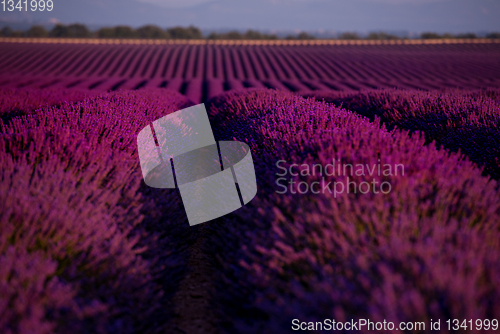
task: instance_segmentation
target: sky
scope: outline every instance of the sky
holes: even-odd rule
[[[54,10],[50,12],[18,12],[0,11],[0,25],[14,24],[21,22],[33,24],[50,22],[73,23],[78,22],[93,26],[109,26],[123,24],[135,27],[146,24],[155,24],[163,27],[195,25],[203,29],[238,29],[314,31],[320,30],[333,31],[403,31],[416,32],[429,31],[459,33],[466,32],[500,31],[500,0],[54,0]]]

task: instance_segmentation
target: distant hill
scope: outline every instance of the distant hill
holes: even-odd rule
[[[342,31],[352,30],[359,31],[381,30],[386,31],[435,31],[439,32],[500,31],[500,1],[488,0],[312,0],[213,0],[199,3],[187,8],[169,8],[152,3],[135,0],[54,0],[54,10],[50,12],[0,12],[0,24],[11,25],[42,23],[48,24],[57,20],[63,23],[85,23],[88,27],[124,24],[132,26],[138,26],[146,24],[155,24],[163,27],[195,25],[203,29],[221,29],[225,28],[236,29],[289,30],[298,29],[311,31],[320,29]],[[159,4],[163,0],[154,0]]]

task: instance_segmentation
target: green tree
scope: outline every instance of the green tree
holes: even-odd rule
[[[473,33],[462,33],[464,34],[459,34],[456,36],[457,38],[466,39],[473,39],[477,38],[477,35]]]
[[[350,40],[355,40],[360,39],[360,36],[355,32],[342,32],[338,37],[339,39]]]
[[[69,36],[69,32],[67,26],[60,24],[56,24],[52,29],[50,32],[50,36],[55,37],[67,37]]]
[[[252,30],[251,29],[247,31],[243,36],[244,39],[255,40],[274,40],[279,38],[276,35],[272,34],[268,34],[262,33],[258,31]]]
[[[267,40],[278,39],[277,35],[268,34],[264,34],[258,31],[253,30],[249,29],[245,33],[241,33],[235,30],[224,33],[219,34],[215,32],[210,33],[207,37],[209,39],[222,39],[243,40],[261,40],[265,39]]]
[[[117,38],[133,38],[137,37],[136,31],[132,28],[128,26],[124,26],[120,25],[121,26],[116,26],[112,29],[114,29],[114,37]]]
[[[243,36],[244,39],[253,40],[259,40],[264,39],[265,36],[261,33],[257,31],[253,30],[249,29],[251,30],[247,30]]]
[[[367,37],[367,39],[372,40],[394,40],[399,39],[399,37],[395,35],[390,34],[383,32],[371,32]]]
[[[90,37],[91,35],[90,31],[89,30],[85,25],[76,23],[77,24],[72,24],[68,26],[68,30],[70,35],[70,37],[74,37],[81,38]]]
[[[85,25],[76,23],[77,24],[73,24],[66,26],[67,25],[58,24],[51,30],[50,35],[50,36],[57,37],[62,37],[81,38],[90,37],[91,35],[90,31],[88,29]]]
[[[1,30],[1,34],[0,35],[6,37],[25,37],[26,35],[26,33],[22,31],[14,30],[13,30],[9,27],[5,27]]]
[[[5,37],[11,37],[13,33],[13,30],[9,27],[3,27],[1,31],[1,35]]]
[[[243,37],[241,33],[235,30],[233,31],[229,31],[228,33],[224,34],[224,39],[235,40],[239,40],[243,39]]]
[[[192,26],[190,26],[186,28],[178,26],[177,27],[169,28],[167,31],[172,39],[202,39],[203,37],[200,29],[196,27]]]
[[[297,39],[300,40],[311,40],[316,39],[316,37],[312,35],[305,32],[301,32],[297,35]]]
[[[211,32],[207,37],[207,39],[216,40],[216,39],[220,39],[220,35],[214,32]]]
[[[442,38],[442,36],[434,32],[425,32],[420,35],[420,37],[423,39],[438,39]]]
[[[114,28],[107,27],[103,27],[103,28],[98,29],[95,34],[97,38],[114,38],[116,37]]]
[[[48,32],[44,27],[39,25],[34,25],[36,26],[33,26],[28,30],[27,35],[30,37],[47,37],[49,33]]]

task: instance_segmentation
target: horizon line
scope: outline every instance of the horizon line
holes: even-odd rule
[[[0,43],[52,44],[146,44],[153,45],[180,44],[203,45],[265,45],[288,46],[319,45],[396,45],[447,44],[500,44],[500,39],[484,38],[458,39],[460,38],[430,39],[405,39],[383,40],[349,39],[322,39],[300,40],[228,40],[186,39],[129,39],[125,38],[119,39],[91,38],[83,38],[43,37],[0,37]]]

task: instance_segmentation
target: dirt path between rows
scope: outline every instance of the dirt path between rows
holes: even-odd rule
[[[196,334],[200,333],[207,334],[218,333],[215,322],[215,318],[210,306],[210,297],[213,287],[213,283],[214,270],[210,264],[206,254],[203,250],[203,244],[208,230],[202,225],[193,228],[199,228],[199,236],[190,248],[190,255],[188,261],[188,272],[180,283],[177,291],[173,298],[175,316],[173,320],[174,328],[173,333],[177,333]]]

